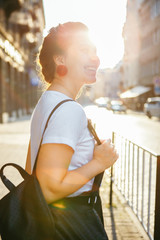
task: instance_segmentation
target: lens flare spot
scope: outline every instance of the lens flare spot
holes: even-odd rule
[[[65,209],[67,207],[62,203],[52,203],[52,205],[54,208],[61,209]]]

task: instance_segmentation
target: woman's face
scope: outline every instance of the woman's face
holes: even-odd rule
[[[87,33],[80,31],[73,36],[70,42],[71,43],[67,49],[66,52],[65,59],[65,63],[68,69],[68,76],[75,81],[75,80],[79,82],[79,84],[83,85],[84,84],[90,84],[95,82],[96,80],[96,73],[97,69],[99,66],[100,62],[98,57],[96,53],[96,48],[89,38]]]

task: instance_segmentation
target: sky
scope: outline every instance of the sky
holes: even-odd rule
[[[60,23],[63,23],[69,21],[79,21],[85,23],[88,27],[90,31],[91,38],[92,38],[97,48],[97,52],[101,62],[100,68],[112,68],[122,59],[124,50],[124,45],[122,35],[122,30],[126,17],[126,4],[127,0],[43,0],[45,16],[46,25],[44,35],[51,27],[56,26]]]

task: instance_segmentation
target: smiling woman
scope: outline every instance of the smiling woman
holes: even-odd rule
[[[89,38],[88,33],[88,28],[83,24],[79,22],[68,22],[52,28],[44,39],[39,55],[39,59],[44,79],[50,85],[41,97],[33,113],[31,125],[31,141],[29,147],[26,165],[26,169],[29,173],[33,173],[35,159],[38,151],[38,155],[36,166],[36,174],[43,192],[45,198],[51,209],[52,214],[55,218],[56,234],[56,240],[73,240],[108,239],[103,226],[103,217],[100,197],[97,188],[95,192],[93,181],[95,177],[113,164],[117,160],[118,156],[110,140],[108,141],[103,141],[101,145],[95,146],[93,138],[89,131],[87,118],[83,109],[75,100],[79,91],[84,84],[90,84],[96,82],[96,72],[99,66],[99,59],[96,53],[96,48]],[[39,153],[38,149],[44,128],[48,118],[53,109],[64,101],[68,102],[59,107],[51,117],[44,135],[41,147]],[[58,209],[58,219],[55,215],[55,207],[64,205],[62,203],[66,204],[68,208]],[[61,224],[61,217],[67,220],[67,224]],[[81,220],[81,216],[85,216],[85,223]],[[77,232],[72,226],[79,227]],[[95,224],[92,227],[93,220]],[[93,229],[89,232],[90,227]],[[65,226],[70,224],[68,228]]]

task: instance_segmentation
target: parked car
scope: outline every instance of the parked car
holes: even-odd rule
[[[108,108],[110,101],[111,100],[107,97],[99,97],[101,98],[97,98],[95,101],[95,104],[99,107],[103,107]]]
[[[112,100],[110,104],[110,110],[112,110],[114,114],[116,112],[121,112],[126,113],[127,108],[126,107],[123,103],[122,101],[118,100]]]
[[[159,118],[160,118],[160,97],[151,97],[153,98],[148,98],[146,103],[144,105],[144,113],[150,118],[153,116],[155,116]]]

